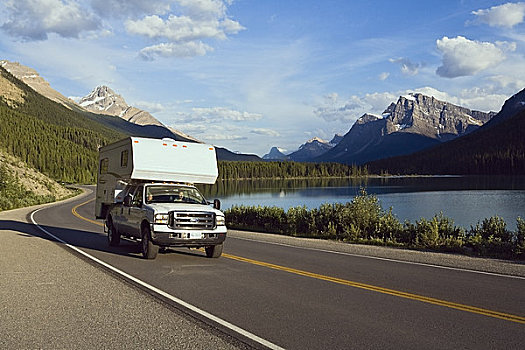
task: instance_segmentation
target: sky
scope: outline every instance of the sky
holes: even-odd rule
[[[336,133],[345,134],[363,113],[381,114],[388,105],[407,93],[418,92],[469,108],[484,111],[499,111],[505,100],[525,87],[525,2],[470,0],[395,0],[360,1],[346,0],[46,0],[0,0],[0,58],[18,62],[35,69],[61,94],[74,98],[86,96],[98,85],[107,85],[123,97],[128,104],[148,111],[163,123],[203,141],[237,152],[265,155],[274,145],[291,153],[314,136],[329,141]]]

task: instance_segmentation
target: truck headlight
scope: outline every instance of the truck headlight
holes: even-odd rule
[[[167,214],[156,214],[155,217],[154,223],[157,224],[168,224],[168,219],[169,215]]]
[[[216,216],[216,226],[224,226],[225,224],[225,217],[223,216]]]

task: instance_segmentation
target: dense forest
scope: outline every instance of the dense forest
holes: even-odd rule
[[[285,161],[273,162],[219,161],[218,165],[219,169],[219,180],[226,180],[249,179],[275,179],[298,178],[343,177],[359,177],[368,175],[368,169],[364,167],[350,166],[337,163],[306,163]]]
[[[14,107],[8,105],[4,100],[0,100],[0,147],[45,174],[58,181],[80,183],[94,183],[96,178],[97,156],[98,147],[122,138],[123,134],[105,127],[87,118],[81,114],[71,110],[40,95],[0,67],[1,78],[6,79],[24,92],[24,102]]]
[[[368,163],[370,171],[375,173],[386,172],[392,174],[432,174],[487,175],[525,175],[525,111],[522,111],[495,126],[483,127],[472,133],[424,151],[405,156],[395,157]]]

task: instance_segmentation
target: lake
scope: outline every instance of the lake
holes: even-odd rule
[[[440,212],[454,220],[455,224],[467,229],[486,218],[497,215],[506,221],[508,229],[515,230],[517,216],[525,218],[525,177],[441,176],[433,177],[401,177],[354,179],[313,179],[221,181],[212,186],[199,186],[207,199],[220,198],[224,210],[234,205],[263,206],[277,206],[286,209],[295,206],[305,206],[311,209],[319,207],[322,203],[344,203],[352,200],[363,187],[368,193],[376,195],[384,209],[392,208],[393,213],[402,221],[407,219],[413,222],[423,217],[428,219]]]

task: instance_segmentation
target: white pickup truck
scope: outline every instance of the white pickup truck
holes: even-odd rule
[[[155,259],[160,248],[173,247],[204,247],[208,257],[217,258],[222,254],[223,243],[227,232],[224,215],[220,210],[220,201],[208,202],[193,184],[198,183],[215,183],[218,174],[215,150],[213,146],[203,144],[179,142],[171,139],[153,139],[131,137],[99,149],[99,168],[95,209],[97,218],[104,219],[109,245],[114,246],[119,245],[121,236],[141,240],[142,252],[145,259]]]

